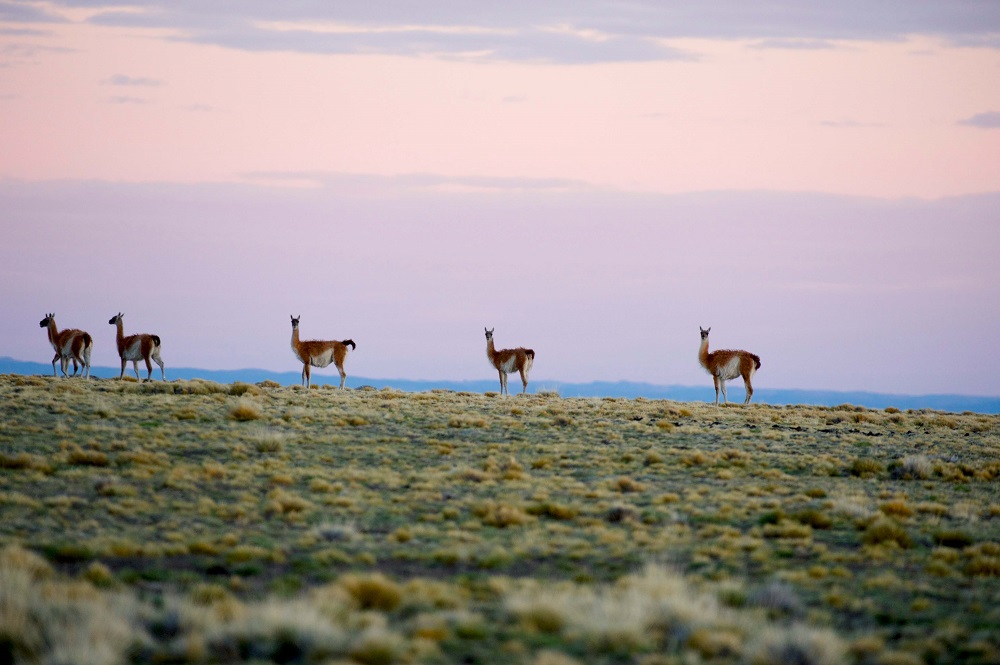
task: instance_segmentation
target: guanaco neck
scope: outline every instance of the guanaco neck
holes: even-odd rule
[[[302,357],[300,339],[298,327],[297,325],[294,325],[292,329],[291,344],[292,349],[301,359]]]
[[[47,329],[48,335],[50,342],[54,347],[58,346],[58,331],[54,317],[50,317],[48,322]]]
[[[123,323],[121,318],[119,317],[116,322],[116,344],[120,355],[123,352],[125,344],[124,345],[124,340]]]
[[[698,354],[699,361],[702,366],[707,369],[709,368],[709,358],[708,345],[709,347],[708,337],[701,340],[700,346]]]
[[[492,337],[488,337],[487,340],[486,354],[490,362],[495,364],[497,355]]]

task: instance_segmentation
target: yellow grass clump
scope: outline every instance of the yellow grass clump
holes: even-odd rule
[[[519,507],[491,500],[478,505],[473,508],[473,514],[481,520],[484,525],[500,528],[522,525],[529,519],[528,515]]]
[[[863,543],[870,545],[893,544],[903,548],[911,547],[913,543],[912,539],[904,528],[895,520],[885,517],[878,517],[865,528],[861,538]]]
[[[263,415],[259,407],[253,402],[248,399],[240,399],[235,406],[230,409],[229,416],[234,420],[242,422],[257,420],[261,419]]]
[[[380,573],[370,575],[346,575],[337,583],[347,591],[361,609],[372,609],[386,612],[390,612],[400,605],[403,599],[403,588]]]

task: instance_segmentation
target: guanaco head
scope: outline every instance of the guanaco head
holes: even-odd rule
[[[711,329],[710,327],[707,329],[703,329],[699,326],[701,338],[703,340],[707,339],[709,335]]]
[[[54,313],[47,313],[44,319],[40,321],[39,326],[42,327],[47,327],[54,318]]]
[[[289,315],[291,316],[291,322],[293,330],[297,329],[301,316],[297,317]]]
[[[484,326],[485,335],[487,340],[491,340],[493,335],[494,329],[486,329]]]
[[[111,318],[108,323],[111,325],[113,325],[117,324],[122,321],[123,315],[120,311],[118,314],[112,317]]]

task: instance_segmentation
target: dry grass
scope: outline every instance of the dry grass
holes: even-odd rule
[[[995,628],[1000,620],[1000,512],[995,489],[1000,473],[1000,417],[973,414],[756,405],[729,408],[648,400],[563,399],[553,392],[508,399],[467,393],[315,390],[195,381],[152,383],[0,376],[0,651],[29,663],[262,662],[767,663],[989,662],[1000,650]]]

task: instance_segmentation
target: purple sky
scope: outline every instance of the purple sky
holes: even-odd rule
[[[712,326],[712,346],[747,348],[763,358],[757,387],[1000,395],[1000,268],[1000,5],[968,2],[828,3],[747,3],[420,3],[263,3],[221,5],[187,2],[0,2],[0,319],[0,355],[47,362],[52,354],[38,320],[53,310],[61,327],[83,327],[95,337],[94,364],[117,365],[110,316],[122,310],[126,331],[159,333],[167,367],[300,369],[288,346],[291,314],[300,315],[303,338],[354,338],[348,374],[378,378],[465,379],[494,377],[484,355],[483,326],[495,327],[497,346],[531,345],[538,353],[531,382],[629,379],[672,385],[711,382],[697,364],[698,326]]]

